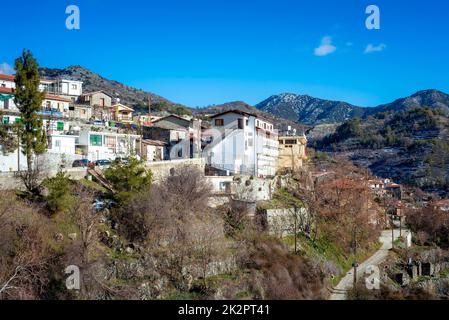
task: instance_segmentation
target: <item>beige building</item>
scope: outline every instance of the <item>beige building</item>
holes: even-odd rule
[[[301,136],[279,136],[279,151],[278,170],[285,170],[294,172],[300,169],[303,165],[303,161],[307,159],[306,150],[307,143],[307,139],[304,134]]]
[[[112,120],[123,123],[132,123],[133,121],[133,115],[134,109],[126,106],[122,104],[114,104],[110,109]]]

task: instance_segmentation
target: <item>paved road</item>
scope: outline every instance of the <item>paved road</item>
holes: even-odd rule
[[[382,247],[373,255],[360,265],[357,269],[357,273],[358,277],[365,274],[365,271],[368,266],[377,266],[385,260],[388,255],[388,251],[392,248],[392,234],[391,230],[383,231],[379,240],[382,244]],[[339,283],[334,289],[329,299],[330,300],[346,300],[346,290],[350,289],[353,285],[353,269],[351,269]],[[399,236],[399,230],[394,230],[394,235],[395,241]],[[406,231],[403,231],[403,236],[406,236]]]

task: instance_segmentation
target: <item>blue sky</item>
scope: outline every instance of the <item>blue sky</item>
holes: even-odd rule
[[[30,48],[42,66],[59,68],[71,65],[81,65],[109,78],[159,94],[174,101],[194,107],[239,100],[255,104],[274,94],[290,92],[330,99],[343,100],[357,105],[370,106],[389,102],[422,89],[435,88],[449,93],[449,25],[445,20],[449,13],[449,2],[441,0],[340,0],[271,0],[189,0],[130,0],[126,1],[110,0],[47,0],[29,1],[19,8],[17,2],[2,2],[2,44],[0,48],[0,70],[8,69],[23,48]],[[381,30],[367,30],[365,26],[365,8],[372,3],[381,9]],[[81,12],[81,30],[67,30],[65,8],[71,4],[78,5]]]

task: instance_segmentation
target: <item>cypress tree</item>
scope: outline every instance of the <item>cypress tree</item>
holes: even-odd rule
[[[33,156],[44,153],[46,149],[46,142],[45,135],[43,131],[43,125],[42,118],[37,114],[41,109],[45,94],[39,90],[40,81],[38,63],[29,50],[24,50],[21,57],[15,60],[15,71],[16,69],[15,82],[16,87],[14,101],[20,112],[23,125],[23,129],[21,133],[21,139],[22,151],[27,160],[27,171],[29,177],[33,176]],[[26,186],[29,187],[36,187],[34,186]]]

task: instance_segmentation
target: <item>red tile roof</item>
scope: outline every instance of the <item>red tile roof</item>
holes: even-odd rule
[[[0,74],[0,80],[14,81],[15,77],[16,76],[12,75]]]
[[[14,89],[10,88],[0,87],[0,93],[7,94],[14,94]]]

